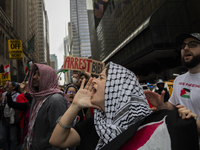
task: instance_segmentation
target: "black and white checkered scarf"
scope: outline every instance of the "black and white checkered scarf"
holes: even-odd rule
[[[122,66],[111,62],[107,66],[109,65],[108,75],[107,78],[105,90],[105,110],[106,116],[104,112],[97,109],[95,109],[94,119],[94,123],[97,133],[100,138],[96,147],[96,150],[100,149],[120,134],[130,126],[140,120],[152,113],[142,89],[134,73]]]

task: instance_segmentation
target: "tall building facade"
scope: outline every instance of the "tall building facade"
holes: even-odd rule
[[[45,44],[47,55],[46,53],[47,59],[47,63],[49,66],[50,62],[50,55],[49,40],[49,22],[48,18],[47,11],[45,11],[45,35],[44,33],[45,37],[46,42],[45,40],[45,42],[46,46]]]
[[[142,0],[109,0],[104,5],[103,15],[102,18],[98,18],[94,17],[95,26],[92,24],[95,29],[97,40],[92,42],[97,42],[98,51],[94,47],[92,50],[92,58],[107,63],[111,60],[128,68],[137,74],[141,75],[140,80],[155,79],[158,74],[162,74],[165,79],[175,78],[171,73],[181,73],[184,69],[181,64],[180,56],[180,52],[175,42],[175,37],[182,32],[189,33],[199,32],[200,20],[199,16],[200,12],[199,6],[200,2],[199,0],[181,0],[177,1],[171,0],[158,0],[154,1]],[[97,3],[100,3],[100,0],[96,0]],[[91,19],[89,22],[92,23]],[[155,74],[155,76],[151,75]]]
[[[90,38],[88,20],[88,16],[87,9],[86,0],[70,0],[70,19],[71,33],[70,31],[71,37],[71,43],[70,48],[72,51],[72,55],[75,57],[90,57],[91,55],[91,51]]]
[[[93,58],[99,58],[97,57],[101,55],[100,54],[99,49],[97,45],[98,45],[98,41],[96,32],[95,23],[94,6],[93,8],[94,2],[94,1],[89,0],[85,1],[87,2],[87,9],[88,15],[88,19],[90,38],[91,50],[91,54]]]
[[[64,39],[64,56],[68,56],[72,54],[69,53],[69,39],[67,35]]]
[[[43,4],[43,0],[1,0],[0,3],[0,16],[1,20],[0,25],[0,63],[1,67],[0,72],[3,72],[3,66],[10,64],[11,76],[12,81],[22,82],[25,76],[24,72],[26,65],[29,60],[31,60],[34,62],[40,62],[39,57],[40,56],[39,51],[39,42],[41,41],[39,38],[39,27],[37,26],[42,25],[40,26],[47,25],[43,23],[45,22],[40,22],[38,11],[42,11],[45,12],[44,7],[39,7],[39,4]],[[18,39],[22,41],[23,51],[23,59],[21,60],[9,60],[8,47],[8,39]],[[34,51],[30,52],[28,48],[28,44],[31,39],[34,39],[32,45],[34,45]],[[47,33],[42,35],[45,37],[48,32],[46,29]]]
[[[67,56],[72,55],[70,51],[70,48],[69,44],[70,46],[69,42],[71,42],[69,40],[70,36],[66,36],[64,39],[64,59],[66,55]],[[69,69],[68,71],[64,73],[64,84],[67,84],[72,81],[70,81],[71,72]],[[68,28],[69,30],[69,27]]]
[[[48,19],[47,12],[45,10],[45,5],[44,0],[38,0],[38,7],[37,11],[38,17],[38,41],[39,57],[39,62],[42,63],[49,65],[50,60],[49,59],[49,41],[47,41],[48,39]]]
[[[38,1],[32,0],[28,0],[28,4],[27,8],[28,7],[27,11],[28,17],[28,24],[27,22],[28,28],[28,37],[26,41],[26,45],[28,48],[28,42],[32,37],[34,40],[34,51],[30,53],[31,55],[32,60],[35,62],[39,62],[39,50],[38,41],[39,43],[38,38],[38,31],[37,33],[38,25],[38,16],[36,15],[38,10],[37,11],[38,7],[37,8]],[[19,9],[18,12],[20,12]]]
[[[68,22],[68,34],[69,32],[68,37],[68,42],[69,48],[69,52],[72,56],[72,48],[70,47],[72,46],[71,42],[72,44],[71,39],[72,41],[71,36],[72,36],[71,33],[71,22]]]
[[[50,65],[54,70],[55,68],[55,64],[54,60],[50,59]]]
[[[58,70],[58,66],[57,57],[55,54],[50,54],[50,59],[52,59],[55,63],[55,68],[53,68],[57,71]],[[59,69],[60,69],[60,68],[59,67]]]

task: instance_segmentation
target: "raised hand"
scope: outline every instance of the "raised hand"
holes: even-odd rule
[[[20,85],[20,91],[23,93],[27,92],[25,90],[25,85],[26,87],[25,82],[24,80]]]
[[[6,83],[4,87],[7,91],[9,86],[9,81],[6,81]]]
[[[84,88],[85,80],[85,78],[81,84],[81,86],[74,98],[73,103],[71,104],[78,106],[79,108],[80,109],[92,107],[94,108],[101,109],[100,107],[92,104],[91,102],[91,98],[93,94],[92,89],[93,85],[92,82],[93,78],[90,78],[88,82]]]
[[[7,94],[10,94],[12,91],[12,87],[13,89],[12,84],[12,82],[10,82],[8,83]]]
[[[88,72],[84,69],[82,69],[82,71],[89,79],[91,77],[91,73]]]
[[[150,91],[144,91],[144,93],[146,97],[152,105],[153,105],[159,109],[161,106],[162,108],[162,106],[164,103],[164,98],[165,92],[164,90],[160,96],[158,93],[157,93]]]
[[[24,89],[25,87],[25,82],[23,81],[20,85],[20,89]]]

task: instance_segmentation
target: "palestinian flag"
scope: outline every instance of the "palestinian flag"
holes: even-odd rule
[[[61,68],[57,70],[57,74],[61,72],[65,73],[66,72],[69,70],[63,69],[63,65]]]
[[[196,120],[193,118],[187,119],[183,119],[179,116],[178,109],[170,110],[160,110],[151,114],[143,119],[137,122],[129,127],[114,139],[104,146],[101,150],[153,150],[157,149],[162,150],[199,150],[199,146],[198,133],[196,126]]]
[[[9,74],[10,70],[10,65],[6,65],[5,67],[4,65],[4,77]]]
[[[189,100],[190,96],[190,89],[183,88],[181,91],[181,92],[180,96],[184,98],[188,98]]]
[[[31,66],[33,63],[34,62],[30,61],[27,63],[27,65],[25,69],[25,74],[27,74],[30,70]]]

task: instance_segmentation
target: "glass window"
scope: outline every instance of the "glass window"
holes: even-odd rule
[[[88,49],[89,51],[90,47],[81,47],[81,50],[85,50]]]
[[[81,38],[85,38],[89,39],[89,36],[82,36],[81,34],[80,38],[83,39]]]
[[[145,43],[144,39],[143,34],[140,34],[139,37],[140,44],[141,50],[144,50],[145,48]]]
[[[139,39],[137,37],[135,40],[135,51],[137,54],[140,50],[140,46]]]
[[[129,53],[133,55],[131,56],[134,56],[136,52],[135,49],[135,40],[132,40],[130,43],[130,48],[129,48],[131,53]]]
[[[79,54],[79,52],[77,51],[73,51],[73,54]]]
[[[168,9],[169,14],[173,14],[173,17],[166,16],[168,17],[166,19],[168,20],[168,24],[178,24],[179,20],[179,14],[178,16],[179,12],[177,12],[177,10],[176,3],[172,2],[169,2],[167,3]]]
[[[146,47],[150,47],[148,46],[152,45],[152,39],[151,35],[150,30],[145,30],[144,34],[145,42]]]
[[[89,33],[87,32],[81,32],[80,35],[88,35],[89,37]]]
[[[162,32],[161,28],[157,26],[158,27],[151,27],[151,31],[153,38],[153,40],[154,44],[158,44],[162,43],[162,33],[160,32]]]
[[[90,53],[92,52],[89,50],[87,51],[81,51],[81,54]]]
[[[79,23],[82,24],[88,24],[88,21],[86,20],[79,20]]]

